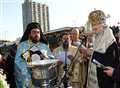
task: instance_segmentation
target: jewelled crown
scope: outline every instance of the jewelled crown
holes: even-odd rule
[[[96,25],[105,23],[106,19],[106,17],[103,11],[99,10],[97,10],[90,12],[90,13],[88,17],[88,19],[92,26],[95,26]]]

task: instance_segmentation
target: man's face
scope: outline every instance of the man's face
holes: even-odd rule
[[[63,35],[62,40],[64,44],[65,41],[69,41],[68,42],[70,46],[71,42],[70,35]]]
[[[79,33],[75,32],[77,33],[72,33],[71,36],[72,41],[77,41],[79,38]]]
[[[70,35],[63,35],[62,39],[63,43],[63,49],[66,50],[68,49],[71,43],[70,39]]]
[[[34,42],[35,43],[39,42],[40,38],[40,30],[37,28],[33,28],[35,29],[32,29],[30,33],[30,37],[33,43]]]
[[[117,34],[117,37],[120,38],[120,30]]]
[[[63,39],[63,43],[65,40],[70,41],[70,35],[64,35],[62,39]]]
[[[103,24],[98,24],[100,25],[93,26],[92,29],[93,33],[97,34],[103,31],[104,29],[103,28]]]

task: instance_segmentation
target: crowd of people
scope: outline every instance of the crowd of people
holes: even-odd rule
[[[106,20],[107,18],[105,14],[102,10],[96,10],[89,13],[88,20],[90,22],[92,31],[91,30],[92,37],[91,37],[89,46],[86,46],[82,40],[80,38],[80,33],[79,29],[72,29],[71,32],[65,32],[62,37],[62,41],[60,45],[52,51],[50,50],[48,42],[46,38],[43,34],[40,26],[39,23],[35,22],[29,23],[26,28],[26,30],[23,35],[18,45],[16,45],[12,46],[10,53],[7,58],[7,64],[6,66],[7,70],[6,75],[7,73],[7,80],[10,85],[10,88],[44,88],[41,83],[41,80],[39,79],[40,73],[37,74],[33,69],[32,63],[38,62],[36,63],[38,63],[45,60],[57,60],[55,67],[57,68],[57,74],[55,86],[47,86],[47,88],[69,88],[70,85],[73,88],[120,88],[120,36],[119,27],[110,27],[106,24]],[[38,66],[38,70],[40,69]],[[12,61],[11,63],[9,62]]]

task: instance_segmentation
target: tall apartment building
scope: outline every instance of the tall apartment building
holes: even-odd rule
[[[43,32],[49,31],[49,10],[47,5],[35,2],[34,2],[31,0],[25,0],[23,4],[22,5],[23,22],[23,32],[24,32],[28,23],[32,22],[36,22],[40,23],[42,29],[42,33]]]

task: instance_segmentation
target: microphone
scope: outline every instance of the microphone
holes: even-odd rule
[[[69,44],[68,40],[65,40],[63,43],[63,48],[66,52],[68,50]]]

